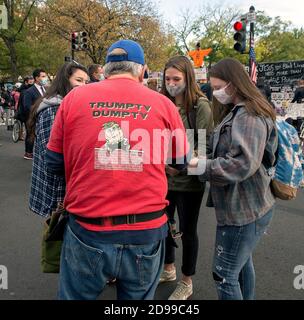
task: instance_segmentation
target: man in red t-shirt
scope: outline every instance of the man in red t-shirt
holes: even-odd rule
[[[46,160],[48,168],[54,173],[65,174],[67,188],[64,205],[69,215],[69,220],[63,243],[60,271],[59,299],[96,299],[102,291],[107,281],[112,278],[117,278],[117,299],[153,299],[162,269],[164,256],[164,240],[167,234],[167,219],[164,209],[168,204],[166,199],[167,185],[165,170],[166,163],[176,170],[183,170],[186,166],[186,156],[189,150],[183,124],[176,108],[172,102],[164,96],[143,86],[144,73],[146,69],[143,50],[139,44],[130,40],[120,40],[109,48],[104,69],[106,80],[74,89],[64,98],[56,116],[47,150]]]

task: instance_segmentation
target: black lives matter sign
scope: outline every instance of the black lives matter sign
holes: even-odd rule
[[[304,60],[300,61],[294,61],[271,63],[262,63],[258,64],[258,78],[264,80],[268,85],[273,86],[292,86],[296,85],[298,80],[304,78]]]

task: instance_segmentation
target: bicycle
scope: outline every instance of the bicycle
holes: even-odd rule
[[[18,119],[17,119],[15,110],[13,109],[8,109],[6,115],[6,120],[7,130],[12,131],[12,139],[14,143],[16,143],[20,140],[24,140],[25,136],[25,124],[23,123]]]
[[[25,138],[26,133],[25,132],[25,124],[20,121],[21,120],[15,119],[14,122],[12,132],[12,138],[14,143],[17,143],[20,139],[22,142]]]

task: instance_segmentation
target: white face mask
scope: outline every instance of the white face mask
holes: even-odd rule
[[[214,97],[222,104],[226,105],[232,103],[233,97],[232,99],[232,95],[227,94],[225,90],[230,84],[229,82],[224,88],[218,90],[214,90],[213,93]]]
[[[172,86],[166,84],[166,88],[171,97],[175,97],[181,94],[185,91],[186,85],[185,83],[184,83],[180,85],[176,85]]]

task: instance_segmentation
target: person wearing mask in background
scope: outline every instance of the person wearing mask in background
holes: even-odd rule
[[[97,64],[93,64],[89,66],[88,69],[90,79],[90,83],[98,82],[104,80],[105,78],[104,79],[103,69],[101,65]]]
[[[186,170],[175,176],[170,176],[170,170],[168,170],[168,190],[167,199],[169,202],[167,209],[167,213],[172,231],[175,232],[174,219],[174,213],[176,208],[178,213],[180,231],[182,234],[182,279],[178,282],[177,287],[168,300],[186,300],[192,295],[193,291],[192,277],[195,273],[198,253],[199,243],[197,232],[197,225],[200,209],[205,187],[205,184],[200,183],[197,176],[193,175],[188,175]],[[208,137],[211,132],[213,127],[213,120],[211,108],[208,100],[205,95],[201,92],[195,80],[195,74],[191,63],[187,57],[183,56],[172,57],[166,64],[163,75],[163,83],[161,92],[171,100],[175,105],[182,119],[183,123],[185,129],[194,129],[194,131],[201,129],[205,129]],[[176,279],[175,254],[175,248],[169,232],[166,242],[166,249],[164,270],[160,278],[160,282],[174,281]],[[194,146],[195,151],[197,148],[197,141],[193,141],[188,137]],[[196,137],[197,132],[194,132],[194,137]]]
[[[210,182],[209,206],[214,206],[217,220],[216,238],[213,263],[213,276],[216,286],[219,299],[228,300],[253,300],[255,295],[255,275],[253,261],[253,253],[262,235],[266,232],[273,215],[275,200],[270,188],[271,176],[267,173],[274,167],[278,138],[275,122],[276,118],[275,111],[266,99],[254,85],[244,67],[239,61],[231,58],[225,58],[210,69],[210,80],[213,91],[214,100],[217,100],[230,111],[215,129],[210,140],[208,157],[195,158],[190,161],[189,168],[197,168],[201,175],[200,180]]]
[[[24,79],[23,83],[19,89],[20,94],[21,93],[25,90],[29,89],[34,83],[34,79],[33,76],[29,75],[31,76],[26,76]]]
[[[46,168],[45,161],[46,146],[49,140],[51,130],[57,111],[62,100],[73,88],[84,85],[88,80],[88,74],[86,68],[78,64],[71,62],[63,64],[57,72],[56,76],[51,85],[46,91],[45,96],[38,99],[32,108],[30,115],[28,126],[29,131],[28,133],[31,140],[35,140],[34,147],[31,187],[29,199],[29,204],[30,210],[39,215],[47,217],[55,210],[59,204],[63,202],[65,191],[65,180],[63,176],[52,175]]]
[[[27,121],[28,121],[31,110],[32,107],[39,97],[44,96],[46,90],[45,88],[48,83],[48,78],[46,72],[42,69],[37,69],[33,71],[34,84],[29,89],[25,90],[23,96],[22,101],[22,105],[23,103],[21,114],[26,126],[26,131],[28,131],[28,126]],[[25,143],[25,150],[24,159],[31,160],[33,159],[33,143],[30,138],[28,134],[26,134]]]

